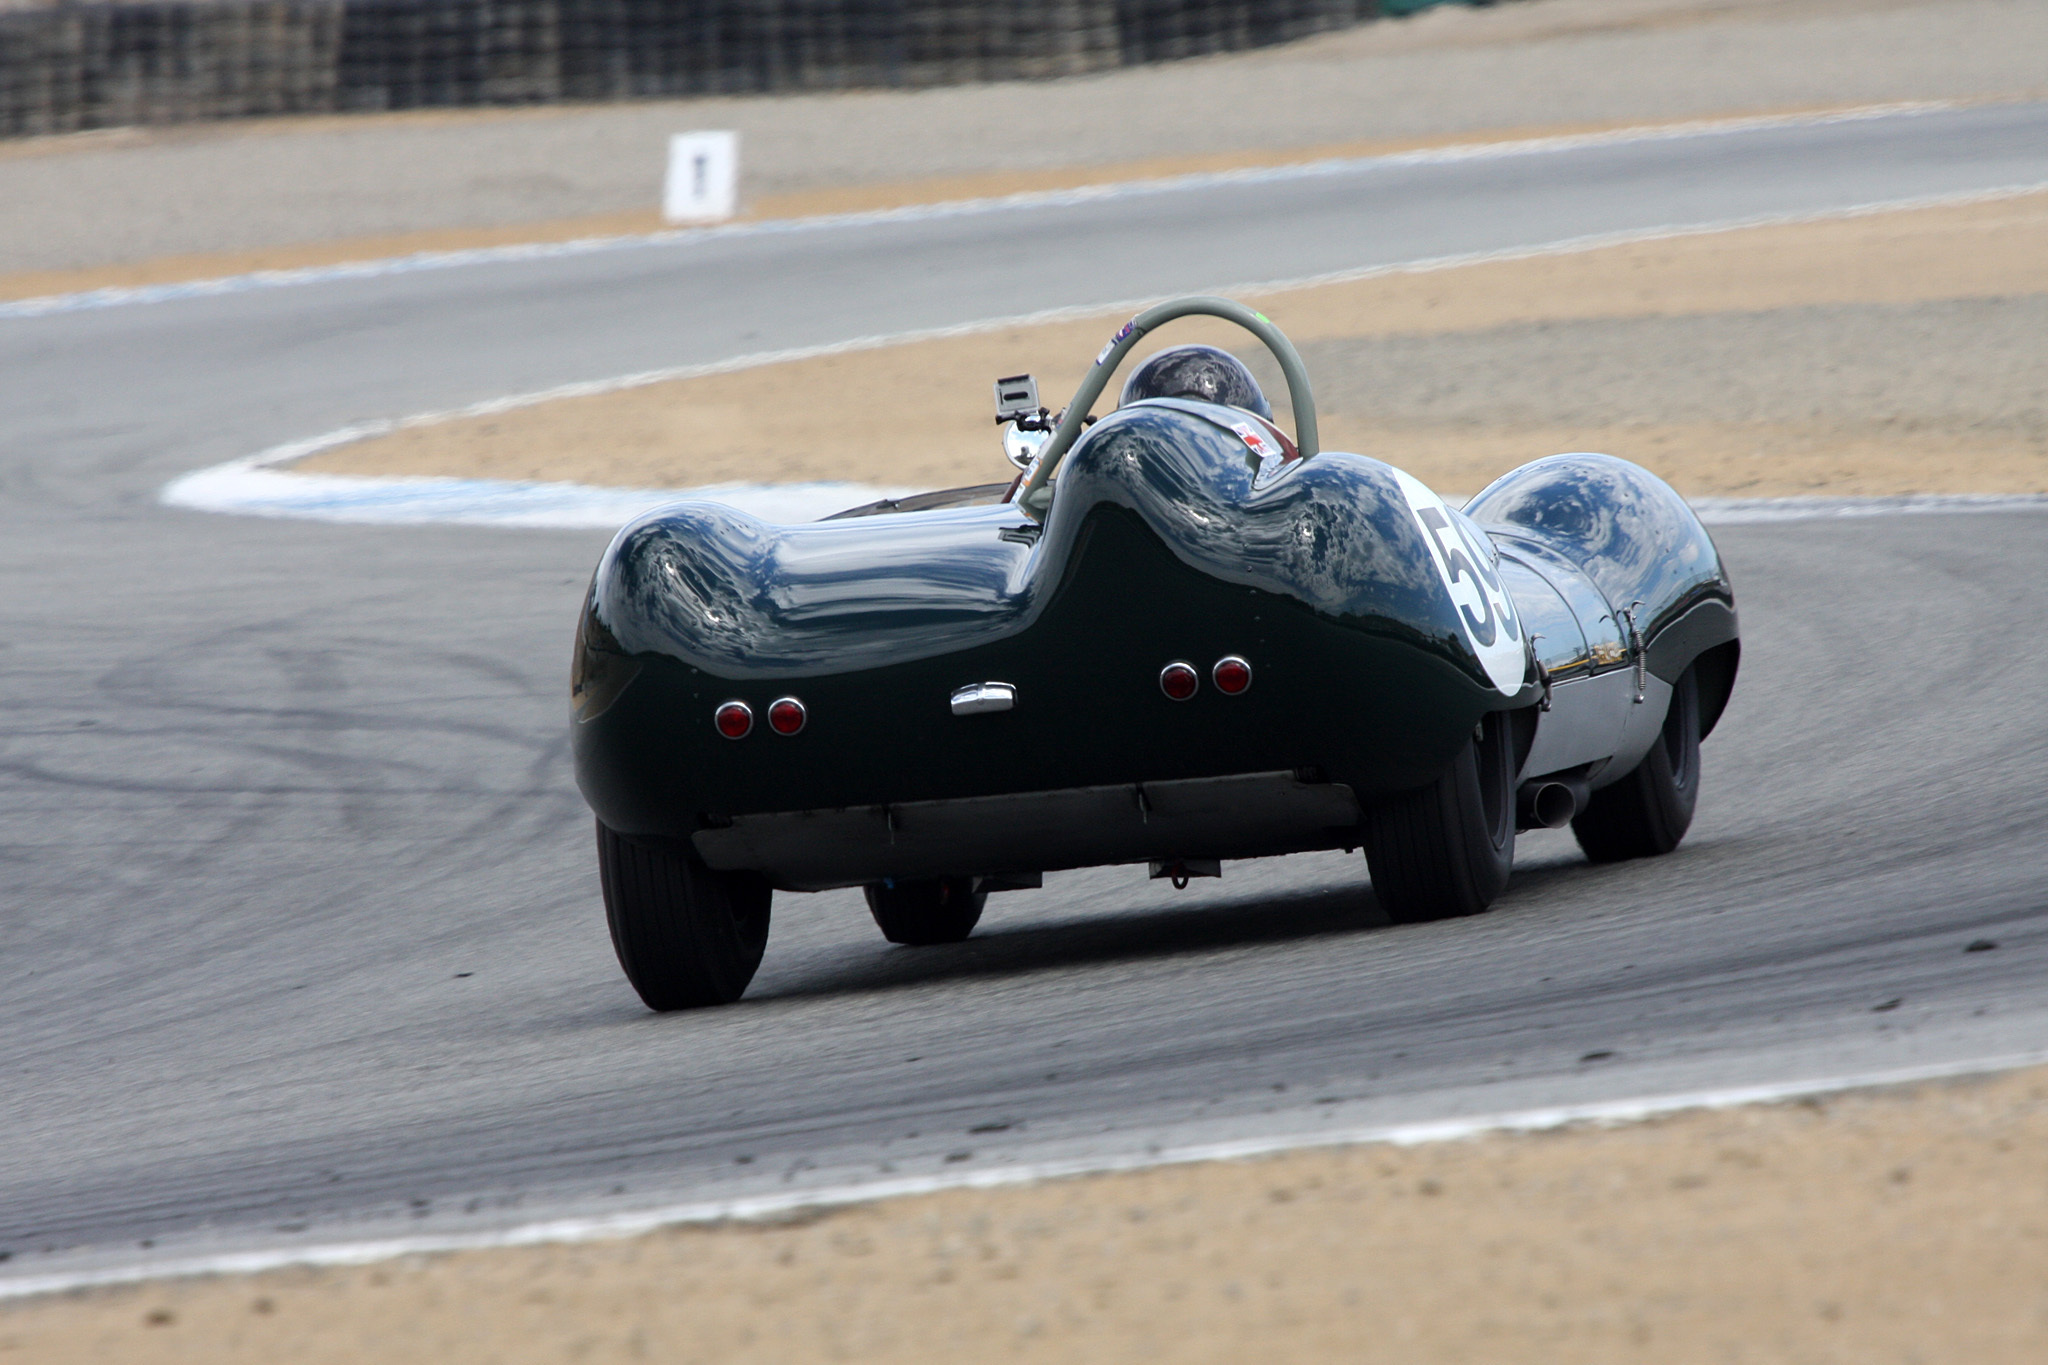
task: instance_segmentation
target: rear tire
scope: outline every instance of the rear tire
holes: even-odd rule
[[[1413,923],[1472,915],[1484,911],[1504,888],[1512,866],[1516,828],[1512,728],[1506,715],[1492,712],[1482,720],[1475,735],[1435,783],[1376,802],[1365,825],[1365,850],[1375,896],[1395,923]]]
[[[685,844],[642,842],[620,835],[600,823],[596,826],[600,873],[612,942],[626,976],[650,1009],[665,1011],[731,1003],[741,996],[762,960],[769,929],[771,889],[766,879],[755,873],[713,871]]]
[[[969,877],[903,881],[868,884],[864,889],[870,911],[882,933],[892,943],[920,946],[959,942],[967,938],[977,924],[985,903],[987,893],[975,893]]]
[[[1619,781],[1593,793],[1585,809],[1571,823],[1578,842],[1590,861],[1604,863],[1668,853],[1678,846],[1688,829],[1696,807],[1700,778],[1700,711],[1698,678],[1690,666],[1675,685],[1660,736],[1637,767]]]

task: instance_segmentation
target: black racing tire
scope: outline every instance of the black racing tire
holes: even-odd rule
[[[667,1011],[733,1003],[742,995],[760,964],[768,936],[772,891],[766,879],[755,873],[713,871],[685,845],[629,839],[598,823],[597,834],[600,873],[612,943],[626,976],[650,1010]]]
[[[1674,687],[1659,738],[1635,768],[1619,781],[1594,792],[1584,809],[1571,824],[1582,851],[1596,864],[1671,853],[1685,836],[1696,809],[1701,771],[1699,686],[1695,670],[1689,667]]]
[[[1472,738],[1434,783],[1375,802],[1365,824],[1365,851],[1375,897],[1395,923],[1416,923],[1477,914],[1487,909],[1505,886],[1512,868],[1516,830],[1513,729],[1506,714],[1492,713],[1483,719]]]
[[[965,941],[979,921],[986,899],[986,892],[975,892],[970,878],[955,877],[924,880],[897,880],[887,883],[870,883],[863,890],[875,922],[889,941],[900,945],[925,946]]]

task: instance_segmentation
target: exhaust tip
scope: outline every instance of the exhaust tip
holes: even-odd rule
[[[1559,829],[1568,825],[1578,812],[1580,801],[1572,786],[1558,781],[1538,781],[1524,784],[1517,795],[1518,825],[1523,829]]]

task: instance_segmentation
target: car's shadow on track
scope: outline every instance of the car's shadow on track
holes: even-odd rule
[[[1437,925],[1400,926],[1390,921],[1367,885],[1354,883],[1335,887],[1252,894],[1193,905],[1105,911],[1060,920],[1004,926],[1002,897],[991,897],[988,914],[969,940],[953,945],[914,948],[877,944],[856,958],[787,965],[746,993],[749,1002],[806,1000],[979,978],[1028,974],[1065,968],[1140,962],[1213,951],[1286,944],[1308,939],[1378,932],[1440,931]],[[1556,887],[1610,871],[1593,867],[1575,852],[1536,859],[1530,866],[1517,868],[1506,892],[1486,918],[1538,907]]]
[[[1321,936],[1348,935],[1391,926],[1367,888],[1348,886],[1179,907],[1100,913],[1056,922],[1003,927],[1000,902],[992,897],[990,915],[972,937],[960,944],[917,948],[883,946],[871,956],[810,971],[796,969],[772,985],[748,991],[747,1000],[794,999],[883,990],[955,980],[1165,958],[1215,950],[1282,944]]]

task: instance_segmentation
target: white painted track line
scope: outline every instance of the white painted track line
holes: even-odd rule
[[[358,1266],[409,1256],[624,1239],[668,1228],[752,1221],[947,1191],[995,1189],[1075,1177],[1139,1171],[1196,1163],[1250,1159],[1312,1149],[1374,1144],[1406,1146],[1563,1129],[1579,1125],[1618,1126],[1691,1111],[1717,1110],[1855,1091],[1992,1074],[2048,1063],[2048,1051],[1978,1060],[1416,1122],[1274,1135],[1080,1160],[1026,1161],[996,1168],[889,1178],[727,1200],[674,1204],[605,1216],[557,1218],[473,1233],[353,1241],[150,1260],[76,1272],[0,1278],[0,1300],[173,1278],[260,1273],[284,1268]]]
[[[742,355],[718,362],[656,369],[508,395],[456,409],[353,425],[196,471],[165,485],[160,499],[169,506],[224,513],[370,524],[454,524],[580,528],[617,526],[649,507],[684,497],[713,497],[772,520],[803,521],[866,501],[923,490],[841,483],[778,485],[725,484],[712,489],[611,489],[579,484],[476,479],[298,474],[287,467],[310,455],[396,431],[503,413],[539,404],[858,351],[1137,311],[1157,299],[1129,299],[992,318],[942,327],[858,337],[835,343]],[[1821,212],[1763,216],[1584,236],[1519,248],[1435,257],[1305,277],[1219,285],[1198,292],[1237,296],[1280,293],[1394,275],[1430,273],[1489,263],[1582,253],[1608,247],[1725,233],[1760,227],[1849,219],[1920,208],[1961,206],[2048,192],[2046,181],[1955,194],[1874,201]],[[1701,499],[1695,504],[1709,523],[1921,512],[2033,510],[2042,500],[2034,495],[1925,496],[1875,499]]]
[[[1728,498],[1698,498],[1690,500],[1695,511],[1707,525],[1737,525],[1931,513],[2048,512],[2048,494],[1927,494],[1883,497],[1840,497],[1806,496],[1750,499]]]
[[[1454,145],[1404,152],[1191,174],[857,212],[602,236],[456,250],[426,251],[400,256],[149,285],[113,287],[0,302],[0,319],[21,319],[90,310],[383,277],[418,272],[670,246],[685,247],[718,239],[816,231],[1057,207],[1231,185],[1258,185],[1395,168],[1542,155],[1607,146],[1698,138],[1929,114],[1965,107],[1962,101],[1911,101],[1862,106],[1825,112],[1708,119],[1595,132]]]

